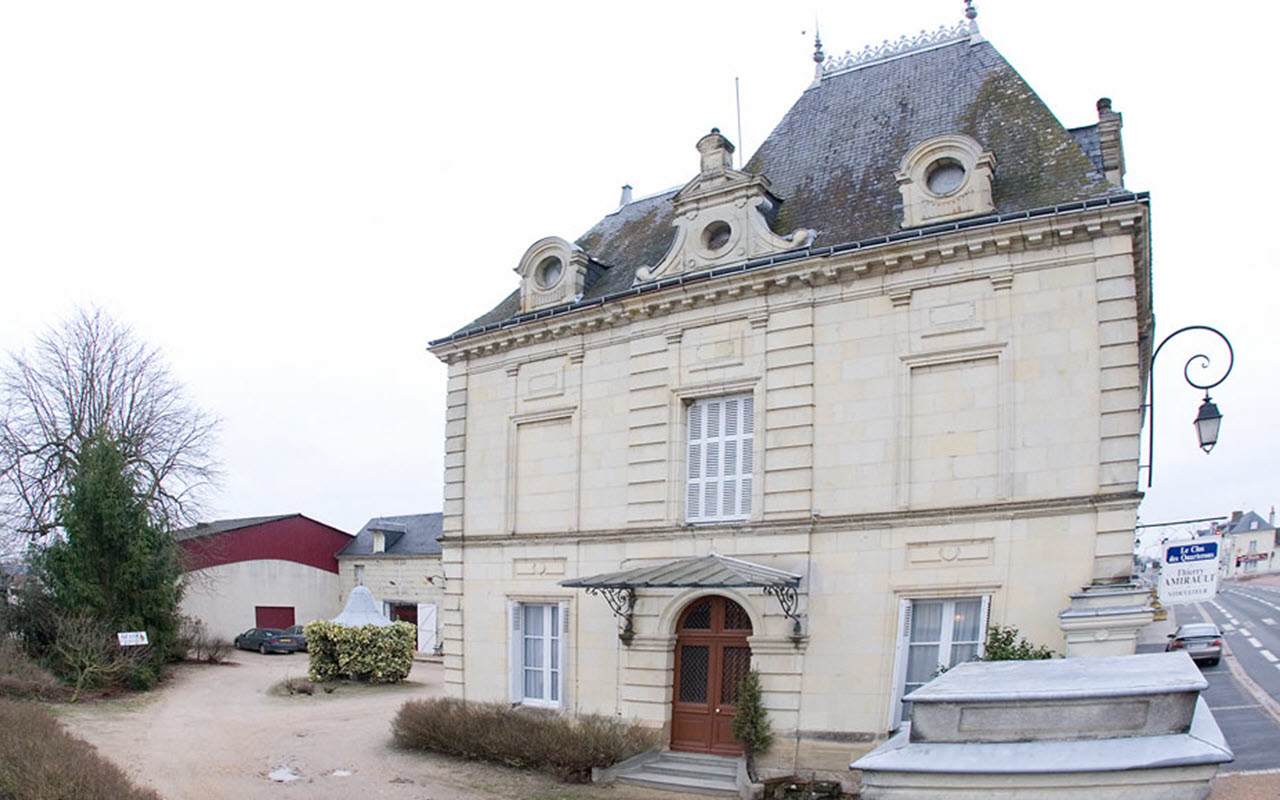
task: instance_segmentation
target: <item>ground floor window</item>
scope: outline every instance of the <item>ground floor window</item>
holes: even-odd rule
[[[565,643],[565,633],[567,629],[567,603],[528,603],[512,602],[509,609],[510,635],[510,685],[512,702],[530,705],[561,707],[563,702]]]
[[[909,718],[910,704],[902,699],[943,671],[959,664],[979,657],[985,640],[989,603],[988,597],[937,599],[902,599],[900,606],[900,622],[895,673],[894,710],[891,726],[895,728]]]

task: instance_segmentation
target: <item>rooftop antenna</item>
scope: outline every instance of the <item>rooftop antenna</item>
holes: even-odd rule
[[[742,130],[741,107],[739,85],[739,78],[735,75],[735,98],[737,113],[737,129],[738,149],[737,153],[738,169],[741,170],[742,166],[742,153],[745,148],[742,136]]]

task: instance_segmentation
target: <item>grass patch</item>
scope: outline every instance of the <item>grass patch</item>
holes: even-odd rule
[[[517,768],[540,770],[568,782],[589,782],[592,767],[605,767],[659,746],[659,734],[655,730],[636,724],[594,715],[574,717],[534,709],[514,708],[498,703],[470,703],[448,698],[409,701],[401,708],[392,724],[394,738],[400,747],[494,762]]]
[[[36,703],[0,699],[0,729],[5,732],[0,738],[0,798],[16,800],[98,800],[103,797],[124,800],[161,800],[156,792],[135,787],[120,769],[99,755],[91,745],[70,735]]]
[[[352,679],[336,679],[320,682],[314,681],[307,677],[287,677],[269,687],[267,693],[272,696],[281,697],[294,697],[299,696],[324,697],[329,696],[348,697],[366,695],[382,695],[388,693],[410,693],[422,690],[424,686],[421,682],[405,681],[393,684],[385,683],[373,683]]]

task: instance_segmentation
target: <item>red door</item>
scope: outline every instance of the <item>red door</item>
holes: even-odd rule
[[[732,724],[739,681],[750,668],[750,650],[746,639],[752,632],[751,620],[739,604],[724,597],[712,596],[693,601],[681,615],[677,628],[671,749],[733,756],[742,754],[741,744],[732,736]]]
[[[282,629],[295,625],[295,607],[267,606],[255,606],[255,627]]]

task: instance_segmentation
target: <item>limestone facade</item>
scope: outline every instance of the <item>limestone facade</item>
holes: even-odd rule
[[[914,603],[940,601],[945,611],[980,599],[984,622],[1013,625],[1034,642],[1065,649],[1057,615],[1084,586],[1127,581],[1136,519],[1139,440],[1150,312],[1145,197],[1120,195],[1032,216],[1007,215],[842,249],[804,246],[780,258],[668,280],[637,262],[634,290],[438,340],[431,350],[448,365],[443,531],[445,681],[449,694],[471,700],[520,702],[517,638],[525,605],[559,610],[544,645],[561,648],[550,676],[563,688],[549,704],[566,712],[616,715],[670,730],[677,679],[676,627],[692,600],[711,593],[732,599],[750,616],[750,658],[761,674],[777,742],[763,762],[765,768],[839,771],[898,727],[906,666],[902,632]],[[620,623],[602,598],[561,586],[561,581],[716,552],[800,575],[797,633],[777,600],[758,587],[637,589],[631,642],[619,640]],[[751,423],[736,513],[715,522],[690,522],[691,407],[724,397],[743,402]],[[1004,153],[979,140],[965,151],[986,182]],[[893,176],[913,144],[906,142],[881,175],[890,205],[900,193]],[[823,228],[798,212],[773,226]],[[992,212],[990,190],[974,199],[976,213]],[[694,229],[687,215],[678,223],[677,247]],[[695,211],[719,223],[729,215],[701,207]]]

